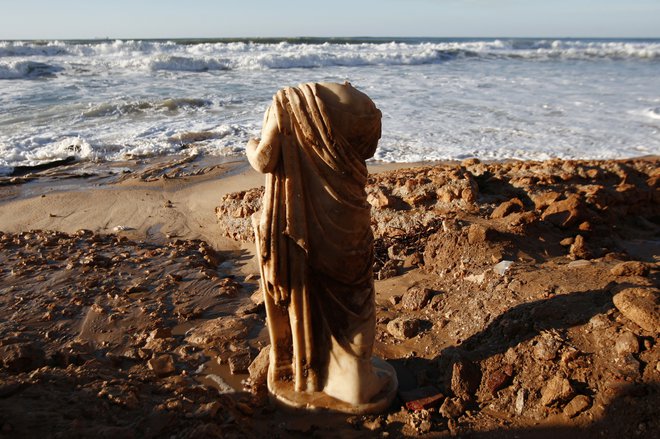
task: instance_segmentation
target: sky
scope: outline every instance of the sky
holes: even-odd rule
[[[297,0],[186,0],[0,0],[0,39],[175,38],[272,37],[321,36],[385,36],[394,37],[415,36],[438,37],[614,37],[660,38],[660,0],[339,0],[329,1]]]

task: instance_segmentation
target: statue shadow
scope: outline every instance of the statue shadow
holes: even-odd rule
[[[556,296],[517,305],[496,317],[486,328],[474,334],[458,345],[446,347],[437,357],[430,359],[416,357],[388,360],[395,368],[400,379],[400,390],[410,390],[424,384],[416,381],[414,371],[427,370],[436,371],[440,369],[451,371],[453,363],[463,359],[477,362],[505,352],[510,348],[535,337],[543,331],[554,330],[560,331],[588,322],[593,316],[606,312],[614,306],[612,300],[614,283],[610,283],[605,288]]]

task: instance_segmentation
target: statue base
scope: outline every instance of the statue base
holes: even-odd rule
[[[314,411],[320,411],[324,410],[352,414],[375,414],[385,411],[390,405],[396,395],[398,384],[396,373],[393,367],[385,361],[377,358],[372,358],[373,367],[390,374],[390,379],[387,385],[367,403],[353,404],[339,400],[322,392],[298,392],[294,390],[293,381],[282,381],[272,382],[270,372],[267,382],[269,393],[276,402],[287,408],[303,409]]]

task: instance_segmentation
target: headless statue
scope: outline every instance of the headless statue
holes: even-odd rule
[[[247,159],[257,171],[266,174],[265,190],[261,215],[253,218],[271,345],[268,384],[269,391],[280,401],[293,407],[323,408],[352,413],[373,413],[387,408],[395,394],[397,386],[396,376],[390,364],[372,357],[375,329],[375,298],[372,268],[374,255],[369,206],[366,200],[365,186],[368,176],[365,160],[373,156],[381,133],[381,114],[370,98],[347,83],[310,83],[279,90],[265,115],[260,139],[251,139],[247,146]]]

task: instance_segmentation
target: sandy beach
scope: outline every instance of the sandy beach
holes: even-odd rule
[[[580,435],[586,437],[643,437],[660,429],[656,408],[660,405],[660,282],[660,159],[653,157],[615,161],[481,162],[475,159],[448,163],[372,164],[368,190],[376,247],[377,354],[395,366],[400,382],[399,397],[384,415],[289,414],[268,401],[264,388],[264,361],[268,340],[248,217],[259,209],[262,179],[244,160],[167,158],[152,161],[117,163],[103,167],[79,162],[0,179],[0,437],[203,437],[404,436],[539,437]]]

